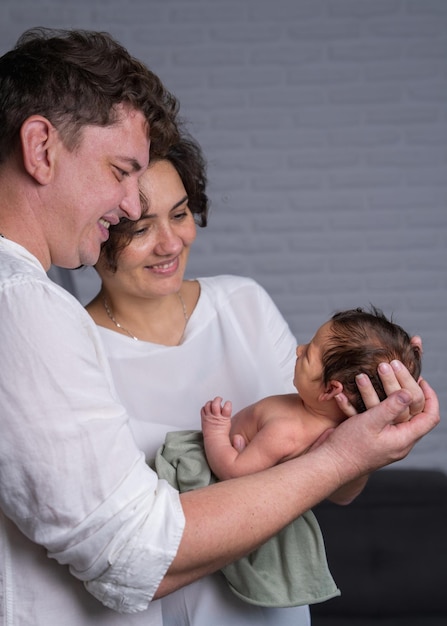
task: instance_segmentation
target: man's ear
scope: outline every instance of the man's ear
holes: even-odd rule
[[[326,386],[326,390],[319,395],[318,400],[321,402],[330,400],[343,391],[343,384],[339,381],[334,380],[330,380]]]
[[[51,180],[53,172],[53,148],[58,137],[57,131],[48,119],[39,115],[33,115],[26,119],[21,128],[20,134],[22,143],[22,151],[24,167],[28,174],[34,178],[39,184],[46,185]]]

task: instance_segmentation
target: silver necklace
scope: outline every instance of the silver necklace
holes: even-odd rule
[[[104,296],[103,301],[104,308],[108,317],[115,325],[118,328],[124,332],[134,340],[139,341],[137,337],[126,328],[119,323],[115,318],[111,310],[106,298]],[[181,303],[185,322],[185,327],[189,319],[189,316],[187,312],[186,305],[184,301],[180,291],[176,293]]]

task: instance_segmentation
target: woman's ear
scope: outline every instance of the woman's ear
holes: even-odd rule
[[[22,143],[22,150],[23,162],[26,172],[42,185],[46,185],[51,180],[53,172],[53,148],[58,137],[57,131],[48,119],[39,115],[33,115],[26,119],[21,128],[20,134]]]
[[[334,397],[343,391],[343,384],[339,381],[334,380],[330,380],[326,386],[326,390],[319,395],[318,400],[321,402],[332,400]]]

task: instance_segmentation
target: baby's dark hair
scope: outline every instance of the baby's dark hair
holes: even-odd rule
[[[331,319],[331,337],[322,355],[323,369],[323,381],[325,385],[331,380],[338,380],[343,384],[344,392],[358,412],[364,412],[366,408],[356,385],[355,376],[360,373],[368,375],[380,399],[384,399],[386,394],[377,371],[378,365],[382,362],[390,362],[394,359],[401,361],[417,381],[420,375],[422,354],[419,346],[413,345],[407,332],[400,326],[388,319],[380,309],[372,306],[369,311],[359,308],[337,312]]]

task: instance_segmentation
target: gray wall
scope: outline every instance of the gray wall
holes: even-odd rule
[[[447,359],[447,292],[446,255],[447,231],[447,2],[443,0],[147,0],[108,1],[2,0],[0,7],[0,51],[6,51],[25,28],[36,25],[91,28],[110,31],[136,55],[150,65],[179,98],[190,130],[201,142],[208,158],[212,213],[209,227],[200,233],[190,264],[190,276],[229,273],[251,275],[268,289],[300,341],[307,341],[319,325],[336,309],[374,303],[424,341],[424,374],[439,393],[443,414],[447,405],[446,373]],[[418,444],[404,465],[447,468],[447,426],[446,422]],[[73,275],[80,300],[85,303],[95,292],[97,284],[93,269]]]

